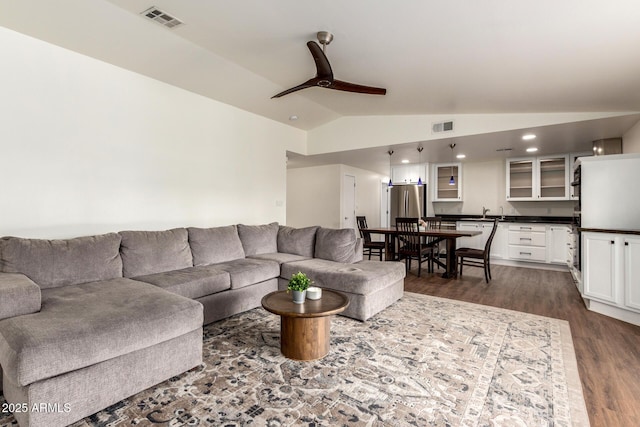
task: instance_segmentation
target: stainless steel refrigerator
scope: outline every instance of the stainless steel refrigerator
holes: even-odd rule
[[[390,223],[393,228],[396,222],[396,217],[424,217],[428,216],[427,211],[427,185],[417,186],[419,185],[395,185],[390,188]]]

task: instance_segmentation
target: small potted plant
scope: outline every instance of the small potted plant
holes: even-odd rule
[[[301,272],[292,275],[287,287],[287,292],[292,291],[294,303],[301,304],[305,302],[306,295],[306,291],[312,282],[307,276],[307,275]]]

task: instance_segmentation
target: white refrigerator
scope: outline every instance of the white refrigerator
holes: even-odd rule
[[[583,157],[577,160],[576,167],[580,165],[580,207],[581,227],[620,230],[630,229],[635,230],[640,229],[640,154],[623,154],[588,157]]]

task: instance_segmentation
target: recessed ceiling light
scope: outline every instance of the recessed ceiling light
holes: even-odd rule
[[[289,119],[290,121],[294,121],[298,120],[298,116],[296,115],[291,115],[290,117],[289,115]]]
[[[522,136],[523,141],[524,140],[532,140],[536,138],[536,135],[534,134],[526,134]]]
[[[400,161],[402,162],[401,163],[405,164],[410,162],[408,161],[410,160],[404,159]]]
[[[466,155],[464,154],[459,154],[455,156],[457,157],[455,158],[462,159],[466,157]]]
[[[534,147],[529,147],[531,148],[527,148],[526,151],[529,152],[534,152],[538,151],[538,148]]]

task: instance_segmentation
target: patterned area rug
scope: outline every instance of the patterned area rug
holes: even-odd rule
[[[279,352],[279,317],[257,308],[205,327],[203,365],[129,398],[77,423],[73,427],[100,426],[337,426],[589,426],[569,326],[566,321],[406,292],[401,300],[364,323],[340,316],[332,319],[331,351],[324,359],[312,362],[298,362],[285,359]],[[4,414],[0,425],[10,425],[14,418]]]

